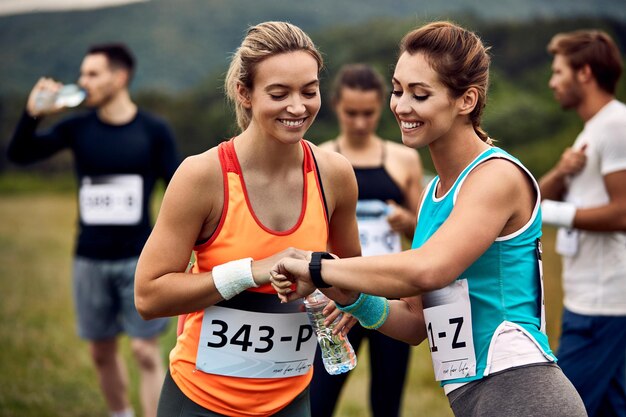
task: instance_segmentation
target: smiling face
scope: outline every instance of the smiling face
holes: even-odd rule
[[[552,90],[555,98],[560,104],[563,109],[573,109],[579,106],[583,99],[581,87],[576,77],[576,71],[572,68],[564,55],[555,54],[552,65],[552,74],[549,82],[549,86]]]
[[[428,145],[448,133],[456,121],[459,114],[458,108],[459,101],[449,97],[449,90],[439,79],[438,75],[431,67],[426,56],[420,52],[412,54],[404,52],[400,57],[397,63],[392,81],[393,89],[390,101],[390,107],[396,118],[401,130],[403,144],[413,148],[418,148]]]
[[[302,51],[297,51],[275,55],[267,58],[256,65],[252,89],[249,90],[242,86],[238,86],[240,99],[245,106],[251,110],[252,116],[249,129],[257,129],[257,134],[277,140],[284,143],[297,143],[303,136],[314,120],[321,106],[317,62],[309,53]]]
[[[364,90],[342,87],[335,108],[340,127],[341,133],[347,137],[353,139],[367,139],[370,135],[374,134],[380,118],[382,105],[380,95],[377,90]]]

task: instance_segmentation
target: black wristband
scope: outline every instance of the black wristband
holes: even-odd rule
[[[309,266],[309,271],[313,284],[318,288],[328,288],[332,285],[328,285],[323,279],[321,273],[321,259],[335,259],[330,253],[326,252],[313,252]]]

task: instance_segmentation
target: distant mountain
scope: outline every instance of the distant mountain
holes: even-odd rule
[[[550,0],[483,0],[475,2],[460,0],[437,2],[422,0],[316,0],[310,1],[278,0],[151,0],[121,7],[97,10],[0,16],[0,94],[15,93],[23,94],[41,75],[49,75],[66,82],[76,79],[79,63],[88,45],[105,41],[125,41],[135,51],[139,63],[134,89],[155,89],[174,92],[194,86],[209,74],[224,70],[230,54],[239,43],[247,27],[265,20],[287,20],[300,26],[313,36],[342,25],[353,25],[384,17],[392,26],[394,19],[414,19],[419,22],[468,14],[487,21],[517,22],[536,18],[547,19],[582,16],[589,17],[608,17],[626,22],[626,8],[622,0]]]

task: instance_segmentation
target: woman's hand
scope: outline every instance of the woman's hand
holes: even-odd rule
[[[305,260],[290,258],[282,258],[274,265],[270,272],[271,277],[270,281],[273,287],[276,291],[281,302],[289,302],[306,296],[314,292],[316,288],[313,284],[309,272],[309,261]],[[296,284],[295,291],[292,288],[293,284]]]
[[[396,232],[411,235],[415,229],[416,225],[416,218],[414,213],[399,205],[392,200],[388,200],[387,203],[391,208],[391,213],[387,216],[387,220],[392,230]]]
[[[311,281],[308,269],[308,261],[291,258],[282,258],[274,267],[270,272],[271,276],[270,281],[276,291],[282,303],[305,297],[315,291],[315,287]],[[349,314],[343,313],[336,307],[335,301],[331,300],[323,311],[325,317],[325,325],[330,326],[339,316],[340,318],[333,330],[333,334],[337,334],[341,332],[344,336],[358,321]],[[351,304],[357,299],[359,294],[352,291],[346,291],[336,288],[331,287],[323,289],[323,291],[327,297],[340,299],[347,304]],[[295,282],[296,290],[292,290]]]
[[[271,277],[270,281],[273,287],[277,292],[281,302],[288,302],[305,297],[315,291],[316,288],[312,281],[309,270],[309,265],[311,252],[307,252],[306,262],[302,257],[303,251],[299,251],[298,256],[293,256],[281,259],[274,266],[270,272]],[[320,289],[327,297],[344,305],[352,304],[359,296],[359,291],[346,290],[336,287],[331,287]],[[337,255],[331,255],[336,259]],[[292,289],[295,283],[295,291]]]
[[[351,315],[347,313],[343,313],[336,307],[335,302],[331,300],[325,308],[324,307],[323,313],[325,317],[324,324],[329,327],[339,316],[340,318],[333,329],[332,334],[338,334],[340,333],[345,336],[349,331],[358,321]]]
[[[257,261],[255,260],[252,264],[253,279],[258,286],[270,283],[270,274],[273,267],[280,260],[285,258],[303,260],[307,262],[307,266],[311,255],[311,251],[306,251],[290,247],[280,252],[266,258]]]

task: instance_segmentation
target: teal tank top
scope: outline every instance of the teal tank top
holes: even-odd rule
[[[450,215],[462,184],[474,167],[491,158],[504,158],[521,167],[531,179],[537,191],[537,199],[530,221],[519,230],[509,235],[497,238],[489,248],[451,284],[445,288],[424,294],[422,298],[429,342],[436,378],[443,385],[451,383],[462,383],[480,379],[489,374],[489,359],[490,349],[504,325],[512,325],[524,333],[542,352],[549,361],[556,361],[545,333],[540,241],[541,233],[541,217],[538,185],[528,170],[515,158],[499,148],[493,147],[482,153],[463,170],[450,190],[443,197],[437,198],[435,193],[440,177],[435,177],[428,186],[421,205],[412,248],[419,248],[434,234]]]

